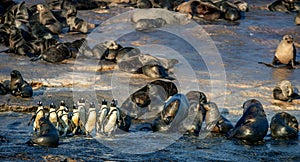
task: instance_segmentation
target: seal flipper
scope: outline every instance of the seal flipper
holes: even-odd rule
[[[34,146],[34,141],[33,143],[32,139],[28,140],[25,144],[27,144],[29,146]]]
[[[12,53],[14,52],[9,49],[4,50],[0,51],[0,53]]]
[[[42,59],[42,55],[36,57],[34,57],[31,59],[29,60],[33,62],[34,61],[41,60]]]
[[[273,64],[262,62],[258,62],[258,64],[263,64],[267,66],[268,67],[276,68]]]

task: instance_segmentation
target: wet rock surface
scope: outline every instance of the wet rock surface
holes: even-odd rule
[[[131,92],[141,87],[152,80],[136,74],[130,75],[119,72],[103,71],[98,64],[99,60],[93,60],[84,58],[67,60],[59,64],[53,64],[41,61],[31,62],[28,57],[19,56],[11,54],[0,53],[0,82],[9,79],[10,70],[17,69],[21,72],[25,80],[34,87],[33,98],[25,99],[8,95],[0,96],[0,161],[93,161],[97,160],[122,161],[148,161],[152,160],[177,161],[193,161],[197,160],[218,161],[255,161],[259,160],[266,161],[300,161],[299,149],[300,149],[299,137],[295,140],[271,140],[269,136],[265,137],[265,143],[253,146],[244,145],[236,141],[228,140],[223,137],[209,137],[203,134],[198,137],[182,137],[169,146],[156,152],[145,154],[127,154],[110,148],[114,143],[103,143],[85,136],[78,136],[61,138],[59,148],[31,147],[24,144],[32,135],[32,127],[28,127],[27,123],[31,116],[30,112],[36,111],[36,102],[41,101],[47,106],[52,102],[58,103],[64,99],[69,107],[80,97],[111,100],[118,88],[111,83],[111,76],[116,74],[121,78],[131,77]],[[299,69],[292,70],[284,68],[274,69],[257,64],[258,61],[271,62],[276,48],[283,35],[288,34],[293,35],[296,42],[300,42],[300,31],[299,26],[295,26],[294,21],[295,13],[270,12],[266,10],[266,6],[273,1],[249,1],[250,7],[250,12],[245,13],[245,18],[236,22],[220,21],[211,22],[196,20],[212,39],[222,57],[226,75],[226,93],[220,95],[226,95],[224,105],[220,107],[220,112],[226,116],[232,123],[236,123],[242,113],[241,104],[248,99],[255,98],[262,102],[269,122],[272,116],[277,112],[285,111],[293,115],[300,121],[300,102],[296,100],[290,103],[275,101],[272,97],[272,91],[278,82],[284,79],[290,80],[294,86],[300,88],[299,79],[300,73]],[[195,81],[201,85],[201,90],[207,94],[209,100],[214,101],[223,96],[210,92],[210,82],[218,82],[218,80],[210,81],[210,75],[202,59],[190,59],[190,63],[199,79]],[[99,24],[112,17],[132,9],[133,8],[113,7],[109,10],[97,9],[90,11],[79,11],[78,15],[92,23]],[[138,47],[150,42],[145,36],[137,40],[132,34],[131,37],[123,38],[120,43]],[[67,33],[60,35],[60,39],[68,41],[85,37],[87,35]],[[131,132],[123,136],[129,138],[138,137],[137,132]],[[94,87],[96,96],[92,96],[87,90],[94,91]],[[41,1],[29,1],[34,4]],[[130,43],[125,41],[133,39]],[[0,50],[7,49],[2,46]],[[139,138],[134,140],[139,143]],[[297,48],[299,56],[300,48]],[[111,138],[106,141],[115,140]],[[180,65],[173,68],[180,68]],[[109,65],[114,69],[114,65]],[[141,132],[146,134],[150,132]]]

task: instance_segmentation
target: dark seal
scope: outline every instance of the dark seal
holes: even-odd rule
[[[271,134],[272,138],[277,139],[294,139],[298,137],[298,122],[295,116],[288,114],[290,113],[282,112],[281,112],[274,115],[271,120],[270,126]]]
[[[166,102],[162,111],[158,117],[154,120],[151,126],[153,131],[153,132],[160,131],[179,131],[179,129],[182,125],[188,114],[189,103],[187,97],[183,94],[176,94],[173,96],[168,100]]]
[[[190,106],[188,112],[188,116],[186,120],[185,121],[184,126],[186,130],[186,134],[197,136],[199,135],[205,116],[205,110],[203,106],[203,104],[205,104],[207,103],[207,99],[206,95],[202,92],[196,91],[189,91],[186,95],[189,101]]]
[[[233,126],[231,122],[223,116],[220,113],[217,104],[213,102],[209,102],[206,104],[204,104],[204,108],[206,111],[205,119],[206,127],[205,129],[213,133],[224,134],[225,134],[230,130],[234,127]]]
[[[268,131],[268,121],[262,105],[259,101],[255,99],[251,99],[251,100],[246,101],[243,106],[244,110],[242,117],[239,119],[235,126],[232,130],[228,132],[227,137],[230,138],[235,138],[243,141],[250,144],[253,144],[261,142],[266,135]]]
[[[57,147],[59,143],[59,134],[56,128],[55,127],[47,118],[43,117],[40,120],[40,125],[39,134],[35,136],[26,143],[29,145],[33,145],[35,144],[43,146],[53,147]]]
[[[10,90],[12,94],[12,95],[16,96],[20,96],[24,98],[32,97],[33,93],[32,87],[24,80],[20,72],[16,70],[13,70],[10,75],[11,75],[10,86]]]
[[[147,118],[156,117],[156,115],[162,111],[164,103],[169,97],[174,95],[178,93],[178,90],[175,84],[172,82],[161,80],[156,80],[149,83],[143,87],[139,89],[133,93],[122,103],[121,107],[123,111],[131,117],[135,119],[142,117],[145,114],[147,114]]]

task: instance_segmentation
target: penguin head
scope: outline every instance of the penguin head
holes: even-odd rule
[[[102,101],[102,105],[107,105],[107,102],[104,98]]]
[[[65,101],[63,99],[60,103],[60,106],[65,106]]]
[[[74,103],[73,105],[73,109],[77,109],[77,104]]]
[[[80,98],[78,102],[81,103],[85,103],[85,99],[84,98]]]
[[[94,102],[90,102],[90,106],[89,104],[90,108],[95,108],[95,103]]]
[[[118,105],[118,101],[115,99],[113,99],[111,103],[112,108],[113,107],[116,107]]]
[[[53,102],[50,104],[50,108],[56,109],[57,108],[55,104]]]
[[[40,101],[38,101],[37,105],[39,106],[43,106],[43,103]]]

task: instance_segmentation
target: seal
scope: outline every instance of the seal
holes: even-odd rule
[[[270,67],[275,67],[275,65],[282,65],[282,64],[290,66],[292,68],[296,68],[296,49],[294,44],[293,37],[292,35],[284,35],[276,50],[275,55],[271,64],[266,63],[262,62],[258,62],[258,63],[263,64]]]
[[[26,42],[22,45],[16,48],[16,53],[18,53],[20,55],[26,55],[30,57],[36,57],[40,55],[46,51],[49,48],[57,43],[57,40],[52,38],[48,39],[42,38],[40,38],[35,40],[27,42]]]
[[[164,78],[172,80],[175,78],[170,77],[169,74],[168,70],[174,67],[174,65],[178,63],[178,60],[174,59],[158,58],[153,56],[149,54],[139,54],[126,59],[122,59],[118,64],[119,69],[122,71],[135,74],[143,74],[151,78]]]
[[[136,5],[137,8],[143,8],[141,9],[152,8],[153,7],[151,2],[149,1],[151,0],[137,0]]]
[[[253,144],[261,142],[266,135],[268,131],[268,121],[262,105],[259,101],[255,99],[250,99],[252,100],[247,100],[243,105],[243,114],[236,124],[233,129],[230,130],[227,134],[228,139],[235,138],[241,140],[246,143]]]
[[[28,127],[33,119],[34,119],[33,128],[34,133],[36,134],[38,132],[36,131],[40,129],[40,123],[39,123],[41,118],[46,116],[45,115],[43,104],[40,100],[38,103],[38,108],[35,113],[32,117],[28,123]]]
[[[0,28],[0,43],[8,47],[9,45],[9,39],[6,39],[10,37],[10,32],[11,34],[10,29],[10,25],[8,24],[3,24]]]
[[[87,120],[85,126],[86,135],[90,135],[90,134],[95,128],[97,118],[97,114],[95,104],[96,103],[92,102],[89,105],[88,113],[87,118]]]
[[[116,56],[117,51],[121,48],[123,47],[120,45],[115,41],[111,40],[107,40],[107,41],[102,42],[96,45],[92,48],[93,56],[96,58],[100,58],[100,60],[106,60],[114,62],[116,60],[114,60]]]
[[[195,16],[197,16],[202,18],[205,20],[207,20],[211,21],[219,19],[221,15],[221,13],[218,7],[210,1],[202,1],[192,0],[190,1],[184,2],[181,4],[177,6],[175,10],[181,12],[179,13],[184,13],[189,14],[189,17],[192,18]]]
[[[104,132],[103,127],[104,121],[109,111],[109,109],[107,105],[108,104],[106,100],[104,99],[103,98],[102,103],[99,111],[99,115],[97,123],[97,132]]]
[[[25,23],[27,23],[29,19],[29,15],[28,10],[24,1],[20,3],[12,6],[13,7],[9,8],[5,14],[5,19],[4,23],[9,23],[7,24],[13,25],[19,28],[22,25],[26,26]]]
[[[222,17],[223,16],[225,20],[235,21],[241,19],[241,13],[237,6],[233,3],[223,0],[221,1],[216,3],[217,7],[218,6],[222,13]]]
[[[103,123],[103,134],[109,136],[113,135],[118,127],[118,126],[120,119],[120,111],[118,107],[117,108],[118,103],[117,100],[113,99],[111,103],[109,111]]]
[[[205,104],[207,103],[207,99],[206,95],[202,92],[196,91],[189,91],[186,95],[189,101],[190,106],[188,112],[188,116],[184,123],[184,127],[185,127],[187,133],[186,134],[197,136],[199,135],[205,116],[205,110],[203,106],[203,104]]]
[[[293,2],[294,4],[294,0],[277,0],[275,1],[268,6],[268,9],[271,11],[288,12],[288,13],[290,12],[294,9]]]
[[[284,80],[280,82],[273,90],[273,95],[274,99],[276,99],[278,100],[291,102],[294,99],[298,99],[300,97],[297,92],[296,94],[297,89],[294,89],[290,81],[286,80]]]
[[[115,41],[113,41],[109,40],[111,41],[105,41],[104,44],[103,44],[106,49],[105,50],[103,54],[101,55],[100,60],[104,60],[112,62],[116,63],[114,62],[116,62],[116,58],[119,50],[123,47]]]
[[[10,53],[19,54],[16,51],[17,48],[21,46],[26,42],[22,35],[20,30],[14,26],[12,26],[10,27],[9,42],[9,47],[8,52]]]
[[[213,102],[209,102],[205,104],[204,105],[204,109],[206,110],[205,121],[206,125],[205,129],[213,133],[224,134],[228,133],[233,127],[232,123],[222,115],[220,113],[217,104]]]
[[[122,109],[119,109],[120,115],[120,120],[118,122],[118,126],[119,130],[124,130],[122,131],[128,132],[130,128],[132,122],[132,118],[121,110]]]
[[[134,119],[142,119],[144,113],[148,119],[151,118],[155,118],[163,109],[164,102],[171,96],[172,96],[178,93],[178,90],[176,86],[173,82],[161,80],[156,80],[151,82],[150,82],[146,85],[133,93],[123,102],[121,106],[123,111],[127,114],[129,114],[130,117]],[[144,111],[147,110],[146,112]]]
[[[180,126],[181,128],[188,114],[188,109],[190,106],[187,97],[183,94],[176,94],[170,98],[166,102],[163,109],[157,118],[153,121],[151,125],[153,132],[160,131],[180,131]]]
[[[160,65],[156,65],[148,64],[150,65],[145,65],[138,69],[136,71],[137,74],[142,74],[148,77],[153,78],[163,78],[167,79],[174,80],[174,78],[170,77],[168,73],[168,70],[162,66]]]
[[[11,93],[11,94],[15,96],[20,96],[24,98],[27,98],[32,97],[33,93],[32,87],[24,80],[20,72],[16,70],[14,70],[9,74],[11,75],[10,86],[9,85]]]
[[[163,27],[165,26],[167,22],[162,18],[158,18],[154,19],[140,19],[136,22],[135,27],[136,30],[141,31],[146,30],[150,30]]]
[[[233,4],[236,5],[239,10],[240,11],[244,12],[248,12],[249,11],[249,7],[247,2],[243,1],[236,0],[238,1],[234,1]]]
[[[72,57],[72,54],[69,48],[68,48],[67,44],[63,43],[58,43],[55,45],[50,47],[43,52],[40,56],[32,58],[31,61],[36,61],[41,59],[48,62],[53,63],[58,63],[62,61],[71,57]]]
[[[29,145],[33,145],[35,144],[43,146],[52,147],[57,147],[59,144],[59,134],[57,130],[53,124],[47,118],[43,117],[39,120],[39,134],[35,136],[27,142],[25,142]]]
[[[39,17],[40,23],[44,25],[46,27],[54,34],[60,34],[62,29],[62,25],[55,17],[52,13],[50,9],[44,5],[42,4],[37,4],[37,10],[39,13]]]
[[[49,114],[48,117],[50,122],[58,129],[58,124],[59,124],[58,120],[58,116],[56,112],[57,110],[57,108],[55,104],[53,103],[51,103],[50,106]]]
[[[0,84],[0,95],[5,95],[9,93],[9,89],[4,85],[1,83]]]
[[[294,139],[298,137],[298,122],[295,116],[288,114],[290,113],[283,112],[279,112],[281,113],[277,113],[272,117],[270,125],[271,135],[272,138],[277,139]]]
[[[130,47],[124,47],[120,49],[119,49],[117,53],[117,56],[115,58],[116,62],[118,63],[129,58],[130,57],[131,57],[141,54],[141,52],[138,48]]]
[[[300,12],[298,12],[297,15],[295,15],[294,21],[296,25],[300,25]]]
[[[88,31],[88,25],[87,21],[84,20],[75,16],[69,16],[71,17],[67,17],[67,23],[69,27],[69,31],[78,32],[87,33]]]
[[[61,2],[61,8],[64,8],[69,5],[73,5],[75,6],[77,10],[90,10],[99,8],[103,9],[107,9],[108,7],[107,3],[106,1],[90,0],[75,0],[77,1],[69,0],[65,0]]]

